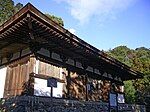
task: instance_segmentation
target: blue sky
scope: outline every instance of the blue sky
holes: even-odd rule
[[[130,48],[134,49],[138,47],[145,47],[150,48],[150,0],[14,0],[15,4],[19,2],[24,4],[24,5],[29,2],[31,3],[41,11],[44,13],[48,13],[61,17],[64,21],[65,26],[64,27],[72,31],[75,35],[101,50],[105,50],[112,49],[117,46],[122,45],[124,45]]]

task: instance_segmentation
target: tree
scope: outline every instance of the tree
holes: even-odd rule
[[[133,69],[137,71],[139,71],[143,73],[144,74],[143,77],[145,78],[141,79],[138,79],[134,81],[129,81],[125,82],[125,86],[126,98],[127,103],[131,103],[132,102],[148,104],[147,101],[150,101],[150,83],[150,50],[144,47],[137,48],[134,50],[130,49],[125,46],[119,46],[113,49],[108,51],[107,53],[111,56],[115,58],[125,64],[129,66]],[[149,99],[147,99],[148,97]]]
[[[119,46],[113,49],[108,51],[107,53],[111,56],[125,64],[131,67],[132,65],[132,59],[134,56],[135,55],[133,50],[130,49],[125,46]]]
[[[46,14],[44,14],[58,24],[62,26],[64,26],[64,22],[63,22],[62,18],[54,16],[55,15]]]
[[[11,0],[0,0],[0,24],[1,24],[7,20],[7,19],[13,15],[14,7],[14,2]]]
[[[19,3],[17,3],[14,7],[14,11],[15,13],[19,11],[23,6],[23,4]]]
[[[16,6],[15,6],[13,1],[11,0],[0,0],[0,26],[2,24],[7,20],[15,13],[21,8],[24,6],[20,3],[16,4]]]
[[[136,94],[135,96],[136,92],[136,91],[133,85],[133,82],[131,81],[125,81],[124,83],[125,87],[124,85],[125,89],[125,94],[126,98],[125,96],[126,100],[125,98],[126,102],[130,103],[134,103],[136,99]]]
[[[23,4],[19,3],[18,2],[15,6],[14,3],[12,0],[0,0],[0,25],[4,23],[6,21],[14,14],[18,12],[23,6]],[[62,18],[54,16],[55,15],[45,14],[47,16],[58,24],[62,26],[64,26],[64,22],[63,22]]]

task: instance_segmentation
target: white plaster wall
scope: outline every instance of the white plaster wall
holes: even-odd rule
[[[38,78],[34,78],[36,79],[33,81],[35,81],[34,88],[34,95],[39,96],[50,96],[51,94],[50,95],[51,91],[51,88],[49,87],[47,87],[47,80]],[[55,87],[57,88],[53,87],[53,97],[57,97],[61,98],[62,96],[63,83],[57,82],[57,87]]]
[[[51,94],[50,95],[51,88],[49,87],[47,87],[47,80],[38,78],[35,78],[34,82],[35,80],[34,87],[34,95],[39,96],[50,96]],[[53,88],[53,97],[62,97],[63,83],[57,82],[57,88]],[[39,62],[39,60],[36,60],[35,67],[34,66],[34,71],[37,75],[38,74]],[[62,75],[63,70],[64,69],[60,68],[60,79],[62,79],[63,75],[63,73]]]
[[[61,98],[63,93],[63,83],[57,82],[57,88],[53,88],[53,95],[54,97],[58,97]],[[63,72],[63,69],[61,67],[60,70],[60,79],[64,78],[63,77],[63,73],[62,75]]]
[[[0,98],[3,98],[4,91],[5,83],[6,73],[7,67],[4,67],[0,68]]]
[[[34,78],[36,79],[33,81],[35,81],[34,86],[34,95],[39,96],[50,96],[50,90],[51,92],[50,87],[47,87],[47,80],[38,78]]]

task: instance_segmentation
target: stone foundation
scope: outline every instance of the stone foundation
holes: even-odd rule
[[[30,96],[20,96],[16,97],[7,99],[3,99],[1,102],[1,108],[0,110],[3,112],[108,112],[109,110],[109,108],[108,103],[98,102],[79,101],[73,100],[60,99],[50,98],[36,97]],[[145,110],[145,106],[137,105],[133,105],[121,104],[118,106],[119,112],[128,112],[126,111],[135,112],[146,112]]]

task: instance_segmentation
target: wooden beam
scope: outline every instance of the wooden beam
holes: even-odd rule
[[[50,76],[43,74],[30,73],[30,77],[38,78],[48,80],[46,79],[52,78],[56,79],[58,82],[65,83],[65,81],[61,79]]]

